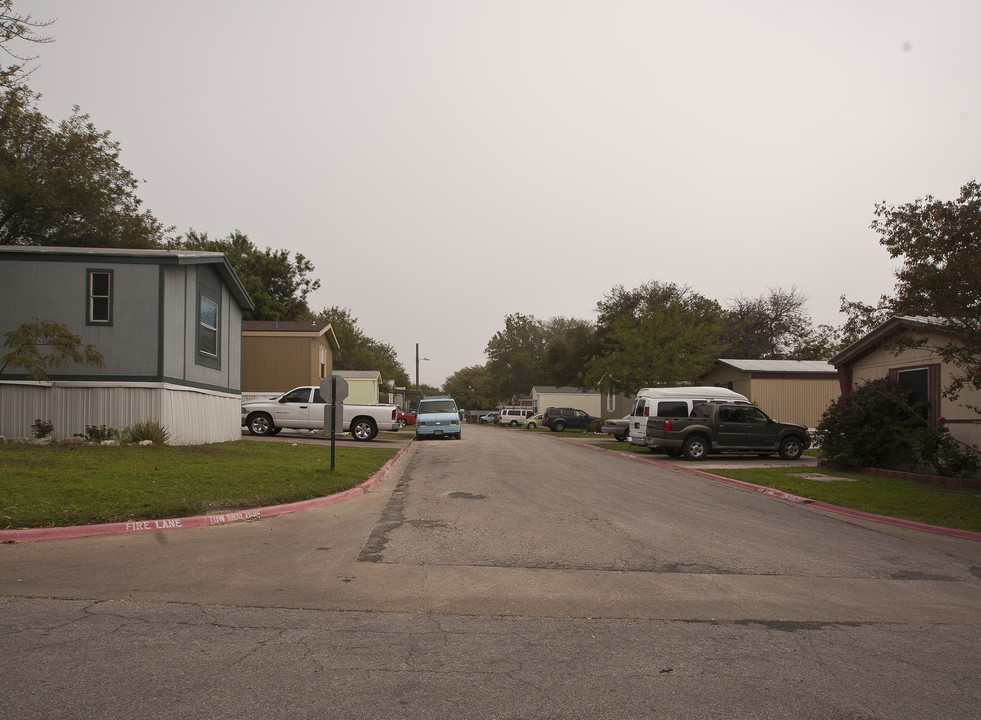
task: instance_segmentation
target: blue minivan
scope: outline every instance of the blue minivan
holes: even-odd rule
[[[427,437],[450,437],[461,440],[461,422],[459,410],[453,398],[448,396],[425,396],[420,401],[416,412],[415,435],[417,439],[423,439]]]

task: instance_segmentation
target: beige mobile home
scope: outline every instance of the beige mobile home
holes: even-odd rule
[[[333,352],[340,347],[329,322],[244,321],[242,325],[242,393],[257,396],[278,394],[299,386],[319,385],[322,380],[332,374]]]
[[[846,391],[869,380],[889,376],[912,391],[914,398],[926,404],[929,421],[936,423],[942,418],[952,437],[969,445],[981,445],[981,414],[972,408],[981,407],[981,390],[964,388],[956,401],[944,396],[943,391],[950,383],[957,370],[939,357],[936,348],[959,341],[957,334],[943,328],[937,320],[920,317],[893,317],[831,359],[838,372],[841,389]],[[925,347],[897,349],[896,340],[905,336],[926,339]]]

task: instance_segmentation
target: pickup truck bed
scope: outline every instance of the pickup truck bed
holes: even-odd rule
[[[709,453],[752,452],[762,455],[777,453],[785,460],[797,460],[811,443],[806,426],[774,421],[755,406],[738,403],[712,403],[696,405],[689,418],[674,418],[652,417],[647,420],[647,445],[653,449],[661,449],[671,456],[683,455],[690,460],[704,459]]]

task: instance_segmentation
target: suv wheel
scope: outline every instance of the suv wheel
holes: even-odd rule
[[[702,460],[707,456],[709,449],[708,442],[703,436],[695,435],[688,438],[683,445],[683,454],[689,460]]]
[[[562,432],[566,429],[566,423],[560,420],[553,423],[552,428],[553,432]]]
[[[799,438],[791,436],[784,439],[779,448],[779,454],[782,459],[787,460],[796,460],[800,458],[803,452],[803,443]]]

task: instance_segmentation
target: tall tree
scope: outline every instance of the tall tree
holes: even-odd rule
[[[488,409],[494,407],[499,399],[495,390],[495,384],[490,376],[486,365],[475,365],[458,370],[446,379],[443,386],[444,393],[453,396],[459,407],[469,409]]]
[[[586,369],[589,363],[598,352],[598,342],[595,324],[584,319],[555,317],[545,323],[546,344],[544,354],[545,380],[548,385],[586,388]]]
[[[243,315],[246,320],[300,321],[310,319],[312,315],[307,300],[309,293],[320,288],[320,281],[312,276],[315,266],[300,253],[296,253],[292,258],[287,250],[258,249],[245,234],[237,230],[222,240],[210,240],[206,233],[198,233],[192,229],[177,245],[183,249],[224,253],[255,304],[255,309]]]
[[[365,334],[358,325],[358,319],[352,314],[351,309],[334,306],[322,310],[315,316],[317,320],[330,322],[340,347],[333,355],[334,368],[338,370],[378,370],[381,374],[383,383],[391,382],[397,387],[409,387],[411,383],[407,371],[398,359],[397,354],[392,346],[373,339]]]
[[[811,333],[811,320],[806,311],[807,297],[795,287],[788,289],[770,288],[766,294],[755,297],[740,296],[732,300],[727,306],[724,321],[725,356],[743,359],[799,359]],[[807,348],[808,355],[815,351]]]
[[[74,107],[72,115],[56,127],[37,108],[37,95],[25,87],[5,90],[0,97],[0,245],[21,245],[144,248],[162,247],[168,232],[148,210],[141,210],[142,202],[136,193],[139,181],[119,162],[120,146],[110,138],[110,133],[97,130],[87,116]]]
[[[874,306],[858,301],[849,301],[843,294],[840,298],[840,312],[846,315],[846,320],[838,330],[838,350],[842,349],[862,338],[893,315],[893,299],[885,295],[880,296],[878,303]]]
[[[898,206],[877,204],[871,228],[880,235],[880,243],[887,248],[892,258],[903,260],[897,273],[896,297],[890,306],[894,314],[929,316],[936,319],[942,327],[958,338],[930,346],[957,370],[944,392],[954,398],[964,386],[981,388],[981,184],[972,180],[963,186],[957,201],[940,201],[931,196]],[[923,347],[929,344],[927,339],[913,341]]]
[[[507,398],[516,394],[528,393],[534,385],[543,383],[545,378],[544,357],[546,335],[543,323],[532,316],[515,313],[505,317],[505,327],[494,334],[485,349],[488,360],[487,369],[496,386],[496,393],[499,398]]]
[[[587,385],[608,392],[629,394],[644,386],[656,386],[692,382],[709,370],[721,346],[721,326],[723,311],[719,304],[696,293],[686,286],[651,281],[633,290],[617,286],[598,305],[597,335],[600,342],[600,355],[589,363],[586,376]]]
[[[13,10],[13,0],[0,0],[0,52],[14,62],[9,65],[0,64],[0,88],[11,88],[21,85],[33,71],[26,68],[27,64],[37,58],[33,56],[21,55],[14,48],[15,42],[20,41],[35,44],[44,44],[54,41],[51,37],[39,35],[39,31],[52,25],[54,21],[36,21],[29,15],[21,15]]]

